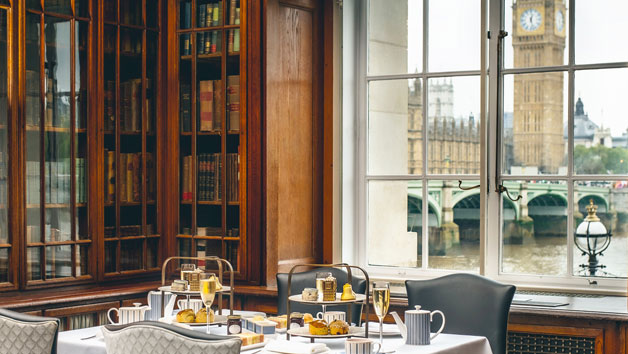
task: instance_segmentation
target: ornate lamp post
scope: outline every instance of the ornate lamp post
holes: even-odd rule
[[[581,264],[580,267],[589,270],[591,276],[595,276],[598,269],[602,269],[607,267],[598,263],[597,256],[602,254],[610,245],[612,233],[607,230],[596,214],[597,207],[591,198],[590,204],[586,207],[588,214],[581,224],[577,227],[574,240],[576,245],[583,255],[588,255],[588,264]]]

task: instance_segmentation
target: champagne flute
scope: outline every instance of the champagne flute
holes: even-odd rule
[[[207,323],[206,333],[210,334],[210,316],[211,306],[214,300],[216,292],[216,279],[213,273],[204,273],[200,275],[200,292],[202,300],[206,308],[206,325]]]
[[[373,297],[374,310],[376,314],[379,319],[380,325],[379,329],[380,339],[380,345],[383,345],[383,318],[387,315],[390,301],[390,288],[388,282],[375,282],[373,285],[372,295]]]

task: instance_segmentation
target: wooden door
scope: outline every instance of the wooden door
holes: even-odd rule
[[[266,140],[265,158],[266,214],[266,240],[267,284],[275,285],[275,272],[288,272],[293,264],[320,261],[322,257],[323,189],[323,114],[322,102],[323,62],[323,40],[321,23],[324,2],[317,0],[268,0],[266,10],[265,64]]]

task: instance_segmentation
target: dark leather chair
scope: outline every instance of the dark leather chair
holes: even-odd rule
[[[175,353],[188,354],[206,353],[229,354],[239,354],[242,341],[237,337],[208,334],[203,331],[197,331],[155,321],[142,321],[123,325],[106,325],[103,330],[104,339],[108,354],[160,354]]]
[[[0,353],[19,353],[42,354],[57,354],[57,340],[60,323],[59,319],[55,318],[41,317],[28,315],[4,309],[0,309],[0,348]]]
[[[337,281],[338,292],[342,292],[342,287],[347,281],[348,276],[345,269],[335,268],[318,268],[304,272],[293,273],[291,288],[291,295],[300,294],[304,288],[315,288],[316,272],[331,272]],[[278,289],[278,303],[277,308],[280,315],[286,314],[287,309],[288,287],[288,273],[278,273],[276,277]],[[316,316],[316,313],[322,311],[322,306],[306,305],[294,302],[291,302],[291,312],[297,312],[310,313]],[[352,271],[352,288],[354,292],[364,294],[367,285],[365,279],[358,276]],[[360,323],[362,307],[361,305],[351,305],[352,316],[350,322],[358,324]],[[340,305],[338,306],[328,306],[326,311],[347,311],[347,305]]]
[[[515,286],[502,284],[478,275],[468,274],[453,274],[434,279],[421,281],[415,280],[406,280],[406,285],[409,307],[414,310],[416,304],[427,311],[440,310],[445,314],[446,323],[443,333],[485,336],[489,341],[493,354],[506,354],[506,347],[507,325],[510,306],[516,289]],[[441,316],[434,316],[431,329],[434,331],[441,327]]]

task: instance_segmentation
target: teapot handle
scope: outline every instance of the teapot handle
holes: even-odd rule
[[[112,324],[116,324],[115,321],[112,320],[110,316],[111,312],[114,311],[116,312],[119,317],[119,310],[116,308],[110,308],[107,313],[107,317],[111,325]]]
[[[440,314],[442,318],[442,324],[439,330],[430,337],[430,340],[432,340],[441,333],[445,326],[445,316],[442,311],[438,310],[436,310],[430,313],[430,322],[431,322],[435,313]]]

